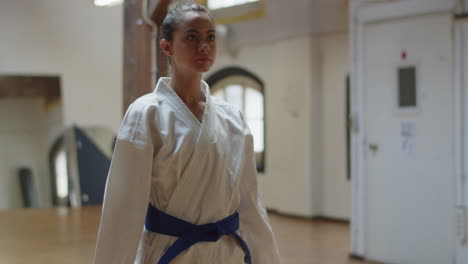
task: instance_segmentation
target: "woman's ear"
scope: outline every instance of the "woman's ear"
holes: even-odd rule
[[[163,52],[168,56],[172,56],[172,53],[171,44],[168,40],[164,39],[163,38],[160,42],[160,46]]]

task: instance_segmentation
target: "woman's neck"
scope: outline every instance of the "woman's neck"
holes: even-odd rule
[[[201,78],[201,74],[197,73],[188,75],[189,74],[182,74],[174,72],[169,84],[184,102],[188,105],[196,104],[202,100],[202,93],[200,87]]]

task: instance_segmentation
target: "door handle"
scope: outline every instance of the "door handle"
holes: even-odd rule
[[[369,145],[369,149],[374,152],[377,152],[378,150],[378,144],[372,143],[370,144]]]

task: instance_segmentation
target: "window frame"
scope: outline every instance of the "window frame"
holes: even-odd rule
[[[267,136],[266,122],[267,118],[265,94],[264,83],[258,77],[244,69],[237,67],[227,67],[216,72],[210,75],[206,80],[213,95],[215,87],[219,85],[223,85],[223,82],[229,82],[229,79],[242,78],[246,82],[244,83],[255,82],[256,86],[250,88],[257,90],[261,93],[263,97],[263,152],[255,152],[255,156],[260,155],[261,162],[257,162],[256,166],[257,168],[257,172],[265,172],[267,146],[266,142]],[[243,100],[245,103],[245,93]]]

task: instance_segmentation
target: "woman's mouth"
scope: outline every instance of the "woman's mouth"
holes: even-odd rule
[[[210,59],[207,57],[201,57],[194,59],[199,63],[206,63],[210,62]]]

